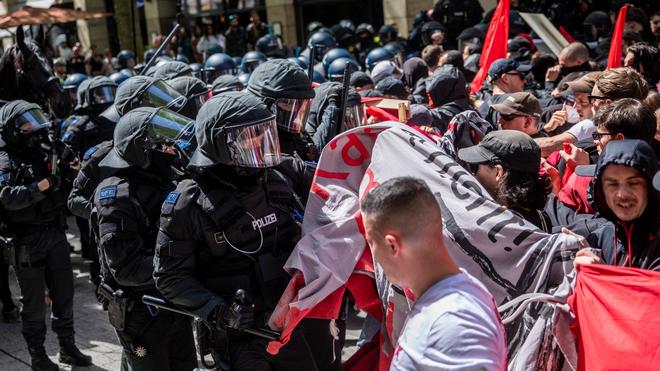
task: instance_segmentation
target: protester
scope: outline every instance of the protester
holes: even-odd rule
[[[519,92],[509,95],[503,102],[491,105],[491,109],[499,113],[498,125],[501,129],[514,130],[520,131],[533,137],[537,135],[541,128],[540,116],[542,111],[539,102],[531,93],[525,92]]]
[[[602,261],[608,264],[655,270],[660,270],[660,244],[657,237],[660,226],[660,216],[658,212],[658,194],[653,187],[653,178],[658,169],[656,153],[644,140],[622,140],[609,144],[603,151],[597,164],[577,168],[577,173],[584,176],[594,176],[591,188],[593,206],[597,214],[610,221],[586,237],[590,245],[599,249],[601,257],[589,250],[584,250],[579,253],[576,263],[596,263]]]
[[[511,130],[498,130],[487,134],[477,146],[470,147],[459,150],[458,157],[469,165],[470,169],[480,183],[493,198],[500,204],[517,213],[522,217],[546,232],[550,232],[552,228],[549,218],[543,210],[548,196],[551,190],[550,179],[545,176],[539,175],[541,161],[540,150],[538,146],[530,136],[519,131]]]
[[[501,370],[506,367],[507,351],[504,333],[493,298],[483,285],[453,261],[443,243],[442,216],[434,196],[423,181],[408,177],[390,179],[368,192],[360,205],[363,212],[366,237],[375,259],[382,267],[389,281],[401,288],[409,288],[416,298],[396,347],[390,370],[470,369]]]
[[[478,109],[481,116],[495,126],[498,122],[498,116],[496,111],[492,110],[492,105],[504,101],[510,94],[524,91],[525,83],[525,74],[531,70],[531,65],[522,65],[511,59],[499,59],[494,61],[488,70],[488,78],[492,86],[492,95],[484,101]]]
[[[433,119],[432,126],[438,128],[440,133],[444,133],[453,117],[460,112],[471,109],[467,95],[465,78],[462,72],[457,68],[449,65],[440,67],[434,71],[433,75],[426,79],[426,92]]]

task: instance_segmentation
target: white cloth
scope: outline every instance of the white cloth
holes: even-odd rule
[[[590,139],[592,139],[592,133],[596,131],[596,127],[593,121],[589,119],[584,120],[577,123],[567,130],[571,134],[576,137],[577,141],[578,142]]]
[[[201,54],[211,49],[218,47],[218,46],[225,50],[226,39],[225,39],[224,35],[220,34],[214,35],[205,35],[200,38],[196,46],[197,51]]]
[[[390,370],[505,370],[507,366],[507,350],[504,329],[501,323],[493,297],[477,279],[461,268],[461,273],[446,278],[438,282],[421,295],[416,301],[406,321],[403,333],[396,348]]]

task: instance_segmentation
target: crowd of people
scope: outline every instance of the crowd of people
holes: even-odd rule
[[[91,261],[90,276],[122,346],[122,370],[192,370],[205,354],[236,370],[286,369],[341,370],[342,327],[334,320],[304,320],[276,357],[266,353],[267,339],[245,330],[267,331],[268,320],[291,279],[282,268],[301,237],[306,206],[320,154],[333,139],[351,129],[396,118],[431,137],[443,137],[459,114],[471,112],[488,133],[481,139],[474,130],[470,134],[474,145],[458,149],[456,161],[470,173],[493,201],[545,232],[570,234],[584,243],[573,264],[604,264],[660,271],[658,157],[660,153],[660,10],[648,17],[642,6],[628,11],[618,68],[606,68],[608,47],[612,41],[615,9],[591,9],[591,2],[579,1],[581,22],[556,10],[550,19],[572,39],[557,56],[538,46],[535,36],[519,15],[525,6],[512,1],[507,56],[487,65],[484,86],[471,93],[492,12],[484,13],[477,1],[464,3],[464,10],[444,0],[417,15],[408,38],[399,37],[396,25],[373,26],[344,20],[330,27],[310,22],[306,46],[297,56],[252,12],[250,24],[244,30],[233,15],[223,34],[209,26],[189,37],[184,29],[160,56],[151,48],[141,60],[130,49],[113,56],[92,51],[83,59],[79,43],[69,52],[64,38],[52,69],[75,106],[71,117],[53,118],[43,106],[16,99],[0,107],[0,199],[3,237],[12,239],[1,270],[2,314],[6,323],[20,320],[34,370],[58,370],[43,348],[46,333],[44,291],[51,297],[52,327],[60,342],[60,361],[83,367],[93,362],[75,346],[70,252],[65,233],[67,212],[74,215],[80,231],[83,257]],[[507,361],[506,336],[492,295],[476,278],[456,264],[443,243],[442,213],[429,187],[419,179],[401,176],[372,189],[361,202],[365,233],[374,257],[390,281],[417,297],[392,359],[391,369],[505,369]],[[188,316],[142,304],[143,294],[160,297],[203,321],[193,323]],[[403,118],[366,105],[387,98],[410,107]],[[8,291],[8,265],[15,268],[23,295],[21,310]]]

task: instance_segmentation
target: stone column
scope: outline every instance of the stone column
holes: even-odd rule
[[[172,0],[153,0],[148,2],[144,1],[147,29],[149,34],[155,33],[159,34],[166,35],[171,31],[173,22],[176,17],[176,1]]]
[[[435,0],[383,0],[383,6],[384,20],[385,24],[396,24],[398,28],[400,36],[407,37],[415,15],[421,10],[427,10],[433,7]]]
[[[284,44],[290,47],[295,47],[298,43],[296,31],[296,18],[295,13],[294,0],[266,0],[266,7],[267,17],[269,25],[276,23],[280,23],[282,27],[282,34],[281,36]]]
[[[105,19],[98,19],[96,20],[80,20],[76,21],[77,27],[78,39],[82,46],[84,51],[88,51],[92,45],[96,46],[98,51],[102,52],[109,47],[107,24]],[[74,0],[74,8],[87,11],[100,12],[105,12],[105,5],[103,0]]]
[[[114,17],[117,27],[117,34],[119,39],[120,49],[126,49],[133,50],[141,61],[144,50],[144,46],[142,43],[142,37],[137,8],[134,0],[114,0]],[[133,7],[133,11],[131,11],[131,7]]]

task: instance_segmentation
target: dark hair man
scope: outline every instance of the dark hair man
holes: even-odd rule
[[[598,215],[610,221],[586,237],[591,246],[601,250],[602,260],[608,264],[655,270],[660,270],[660,245],[658,237],[660,229],[660,217],[658,213],[658,194],[653,188],[653,178],[657,171],[657,158],[653,150],[646,142],[639,140],[621,140],[609,144],[602,153],[596,165],[581,166],[575,171],[584,176],[595,176],[590,188],[592,196],[592,204]],[[576,263],[587,263],[600,262],[601,258],[588,251],[578,252]]]
[[[410,288],[417,298],[407,318],[404,330],[399,338],[390,370],[446,369],[503,369],[506,365],[506,346],[503,327],[498,317],[494,299],[479,281],[457,266],[444,246],[441,213],[435,198],[426,184],[421,180],[409,177],[402,177],[389,180],[367,193],[362,202],[361,208],[364,218],[366,237],[375,259],[381,266],[389,281],[400,287]]]
[[[517,213],[541,229],[547,232],[551,230],[549,219],[543,209],[550,191],[550,181],[547,177],[539,175],[541,157],[539,148],[531,137],[524,133],[513,130],[499,130],[488,133],[478,145],[458,150],[458,158],[467,163],[478,181],[498,203]]]

